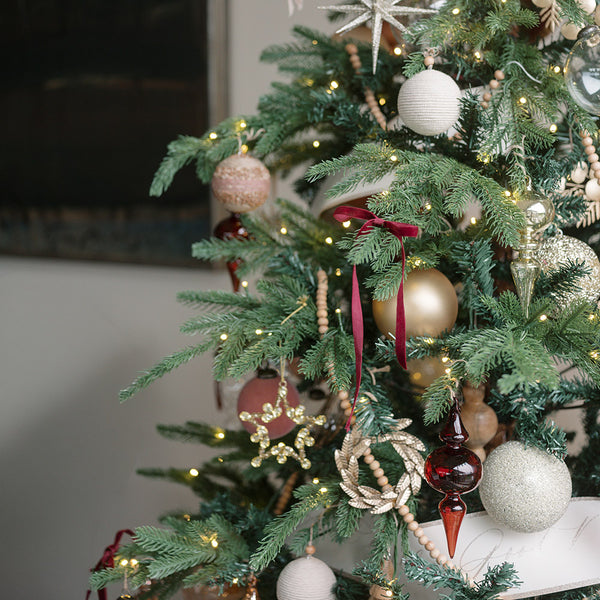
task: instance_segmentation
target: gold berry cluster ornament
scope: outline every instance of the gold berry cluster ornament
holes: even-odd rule
[[[324,425],[326,421],[325,415],[311,416],[305,414],[306,408],[301,404],[296,407],[291,407],[287,401],[288,388],[282,370],[275,405],[269,402],[263,404],[261,412],[253,413],[242,411],[239,415],[240,421],[252,423],[256,428],[255,433],[251,434],[250,439],[253,443],[259,444],[259,454],[251,460],[251,466],[259,467],[263,460],[272,456],[276,458],[278,463],[283,464],[290,458],[297,460],[303,469],[309,469],[312,463],[306,456],[306,447],[312,447],[316,442],[310,431],[310,427],[316,425]],[[283,413],[296,424],[302,426],[296,435],[293,448],[282,442],[272,446],[268,430],[265,424],[281,416]]]
[[[490,80],[489,84],[490,90],[495,90],[499,88],[501,83],[505,78],[504,72],[500,70],[496,70],[494,73],[494,78]],[[487,91],[483,95],[481,105],[484,109],[488,108],[492,97],[491,91]]]

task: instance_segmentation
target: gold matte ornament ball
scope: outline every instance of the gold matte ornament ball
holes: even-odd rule
[[[270,173],[260,160],[245,154],[237,154],[229,157],[218,164],[214,172],[211,184],[214,195],[225,207],[229,211],[235,213],[245,213],[260,207],[268,198],[270,191]]]
[[[416,359],[411,359],[407,361],[407,368],[409,375],[410,382],[415,386],[422,388],[426,388],[436,379],[444,374],[447,365],[437,356],[432,356]]]
[[[436,268],[425,270],[413,270],[406,276],[404,284],[404,303],[406,327],[406,336],[428,336],[437,337],[443,332],[452,328],[455,324],[458,312],[458,300],[454,287],[448,278]],[[397,294],[390,299],[383,301],[374,300],[372,304],[374,319],[381,333],[390,338],[395,337]]]

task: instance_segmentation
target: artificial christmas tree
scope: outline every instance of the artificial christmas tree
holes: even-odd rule
[[[573,43],[539,26],[542,13],[518,0],[447,2],[432,16],[402,24],[403,36],[391,52],[381,51],[378,37],[382,20],[414,12],[396,10],[397,0],[363,1],[354,7],[374,24],[374,47],[296,29],[297,44],[268,48],[262,56],[293,77],[260,100],[258,113],[229,119],[201,137],[174,140],[153,181],[152,193],[162,194],[180,168],[191,161],[202,181],[209,182],[218,166],[242,149],[274,171],[304,165],[307,173],[295,183],[306,206],[279,200],[277,218],[251,213],[239,217],[249,235],[197,242],[193,256],[205,260],[236,262],[236,277],[259,276],[253,287],[245,280],[241,291],[182,292],[178,299],[201,312],[183,325],[182,332],[203,337],[201,341],[167,357],[121,392],[123,401],[173,369],[212,350],[216,380],[244,377],[266,367],[277,369],[279,385],[265,396],[262,405],[240,414],[251,434],[233,424],[229,431],[194,422],[161,428],[162,434],[226,449],[194,474],[193,488],[203,499],[198,512],[164,518],[165,528],[138,527],[133,543],[119,549],[123,562],[92,574],[92,586],[101,588],[127,574],[130,590],[165,599],[182,587],[248,585],[248,594],[270,600],[285,564],[316,564],[315,559],[296,558],[312,547],[313,537],[351,544],[365,514],[372,513],[371,550],[351,574],[337,570],[336,598],[405,598],[402,576],[427,587],[452,589],[452,598],[488,599],[514,591],[519,579],[508,560],[485,561],[486,572],[470,572],[459,530],[466,502],[470,514],[482,509],[478,493],[480,459],[460,445],[466,438],[456,405],[463,385],[479,387],[514,442],[541,460],[524,462],[521,471],[551,462],[561,472],[561,511],[571,482],[575,495],[599,497],[600,315],[589,260],[565,255],[553,268],[542,268],[535,254],[539,237],[556,235],[561,228],[595,251],[597,223],[573,229],[589,208],[587,196],[571,192],[562,182],[586,159],[595,175],[598,135],[594,119],[570,95],[561,70]],[[587,442],[578,456],[569,457],[570,477],[564,464],[567,435],[549,419],[550,413],[574,405],[583,412]],[[337,208],[334,225],[308,210],[326,192],[332,200],[359,187],[387,184],[360,202],[360,208]],[[439,508],[448,519],[454,565],[428,535],[440,496],[420,482],[427,472],[428,480],[455,500]],[[417,300],[404,312],[403,283],[434,273],[449,284],[433,303]],[[545,3],[541,25],[548,26],[550,15],[577,27],[591,23],[590,12],[574,0]],[[423,387],[404,368],[410,361],[434,359],[444,366],[433,381]],[[300,393],[318,389],[317,403],[287,403],[288,381],[294,371]],[[284,415],[298,426],[271,446],[267,424]],[[423,112],[432,74],[444,83],[438,112],[430,106]],[[559,597],[582,598],[593,593],[576,581],[562,582]],[[439,461],[423,459],[439,445],[438,435],[449,414],[453,425],[441,430],[446,447]],[[487,498],[502,507],[505,468]],[[391,315],[382,323],[372,307],[393,298]],[[536,478],[521,477],[516,485],[530,502]],[[191,484],[185,471],[153,472],[151,474]],[[600,580],[596,572],[581,580],[588,586]],[[545,491],[533,502],[542,514]],[[331,597],[332,589],[319,589],[318,596]],[[525,507],[521,520],[527,521],[532,506]],[[452,315],[436,326],[440,312]],[[343,174],[332,187],[326,178]],[[409,550],[413,536],[420,551]]]

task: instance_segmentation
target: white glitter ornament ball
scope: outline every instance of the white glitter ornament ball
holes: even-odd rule
[[[427,69],[418,73],[409,79],[401,86],[398,98],[398,115],[407,127],[422,135],[438,135],[448,130],[458,120],[460,109],[460,89],[453,79],[444,73],[431,69]]]
[[[277,582],[276,593],[278,600],[337,600],[332,590],[337,581],[335,575],[327,564],[313,556],[304,556],[289,563],[281,572]]]
[[[214,195],[231,213],[244,213],[255,209],[262,205],[267,200],[270,190],[270,173],[260,160],[245,154],[236,154],[225,159],[218,164],[214,172],[211,184]]]
[[[561,302],[563,307],[576,300],[585,300],[591,303],[596,302],[600,295],[600,261],[591,247],[576,238],[563,235],[559,235],[543,241],[535,252],[534,257],[540,262],[543,272],[547,273],[557,270],[562,266],[575,262],[584,264],[589,271],[589,275],[584,275],[578,279],[571,292],[563,296]]]
[[[521,442],[511,441],[503,444],[494,449],[487,458],[483,470],[483,474],[479,487],[479,492],[483,505],[491,518],[497,522],[519,532],[530,533],[546,529],[555,523],[564,513],[570,501],[572,489],[571,479],[567,466],[563,461],[544,451],[531,446],[527,447]]]

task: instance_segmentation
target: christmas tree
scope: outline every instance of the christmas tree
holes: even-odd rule
[[[217,447],[220,454],[197,469],[146,470],[143,474],[188,485],[202,500],[196,512],[169,514],[161,527],[138,527],[130,544],[113,544],[91,577],[94,590],[125,579],[124,597],[168,598],[181,589],[212,590],[224,596],[274,598],[407,598],[405,579],[458,598],[488,599],[515,590],[521,577],[510,561],[493,561],[475,577],[461,561],[461,524],[465,515],[485,510],[501,529],[527,534],[550,530],[569,509],[571,497],[600,497],[598,412],[600,408],[600,263],[595,253],[600,201],[597,116],[600,112],[596,70],[600,33],[593,25],[595,4],[575,0],[448,2],[437,8],[365,1],[331,8],[344,38],[296,27],[296,43],[266,49],[261,59],[276,63],[289,80],[262,97],[256,114],[231,117],[199,137],[182,136],[171,143],[152,184],[151,195],[162,195],[179,170],[191,164],[232,215],[218,226],[214,237],[194,244],[196,259],[227,262],[235,291],[183,291],[178,300],[199,312],[182,325],[182,331],[201,340],[164,358],[121,392],[122,401],[204,352],[213,352],[216,381],[247,380],[238,397],[239,421],[224,429],[200,422],[158,426],[162,436]],[[351,572],[331,569],[313,555],[323,537],[347,545],[367,520],[371,546]],[[287,172],[300,165],[304,173],[294,184],[298,199],[278,199],[276,214],[256,211],[268,196],[270,172]],[[569,436],[552,421],[550,414],[573,407],[581,409],[586,443],[576,456],[566,456]],[[431,540],[424,524],[442,517],[445,546]],[[596,593],[588,586],[570,585],[556,597],[583,598]],[[351,38],[363,24],[371,25],[372,44]]]

